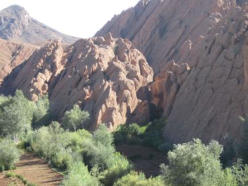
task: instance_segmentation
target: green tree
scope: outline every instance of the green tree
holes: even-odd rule
[[[168,159],[169,163],[168,166],[162,165],[162,174],[165,182],[169,183],[173,185],[182,186],[207,186],[212,185],[210,186],[226,185],[223,182],[224,175],[219,158],[222,151],[222,146],[217,143],[219,142],[213,141],[208,145],[204,145],[199,139],[196,139],[191,142],[179,145],[175,145],[174,150],[168,153]]]
[[[31,129],[31,125],[33,116],[34,103],[30,101],[24,96],[22,92],[18,90],[15,95],[16,96],[10,97],[1,103],[0,108],[0,135],[4,136],[8,135],[17,136],[18,134],[22,135]]]
[[[66,129],[67,129],[71,130],[76,131],[76,130],[84,127],[84,123],[89,119],[89,113],[82,110],[80,108],[78,105],[74,105],[72,109],[70,111],[66,111],[66,112],[62,120],[62,126]]]
[[[35,104],[35,106],[33,114],[33,119],[32,124],[34,128],[41,127],[39,126],[45,125],[49,123],[49,111],[50,105],[49,100],[47,94],[46,96],[40,97],[38,101]]]
[[[12,169],[15,167],[15,163],[19,160],[20,156],[19,150],[18,150],[13,142],[7,139],[4,139],[4,140],[0,142],[0,171]]]

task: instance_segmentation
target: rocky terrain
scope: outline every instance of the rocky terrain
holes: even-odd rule
[[[31,56],[34,51],[37,47],[36,47],[32,45],[17,43],[0,39],[0,82],[2,82],[5,77],[16,67],[22,63]]]
[[[99,124],[106,123],[111,130],[115,129],[120,124],[124,124],[129,116],[133,113],[137,106],[141,101],[137,96],[138,89],[148,85],[153,79],[153,70],[148,64],[143,54],[136,49],[130,41],[122,39],[115,39],[109,34],[104,37],[98,37],[86,40],[80,40],[72,45],[65,47],[58,41],[51,42],[37,51],[22,65],[13,71],[2,85],[2,89],[10,93],[20,88],[30,99],[37,100],[38,96],[43,95],[48,93],[52,103],[52,109],[57,116],[62,116],[65,111],[72,108],[73,104],[78,103],[84,109],[88,111],[91,115],[92,120],[90,128],[94,129]]]
[[[48,40],[53,39],[61,40],[62,42],[67,43],[71,43],[76,42],[77,38],[60,33],[51,28],[50,28],[43,24],[32,18],[25,9],[19,6],[15,5],[13,5],[1,11],[0,12],[0,38],[7,40],[11,40],[21,42],[29,43],[37,45],[40,45]]]
[[[96,35],[103,35],[110,32],[116,37],[121,37],[130,39],[139,50],[146,56],[149,63],[153,68],[156,74],[169,62],[172,60],[182,63],[189,61],[189,56],[194,54],[195,49],[203,39],[207,32],[216,25],[229,10],[236,6],[235,0],[183,0],[185,1],[177,0],[141,0],[136,7],[130,9],[115,17],[104,26]]]
[[[247,48],[248,13],[246,1],[224,0],[153,0],[149,1],[141,0],[136,7],[130,9],[115,17],[100,30],[95,38],[84,40],[79,40],[71,45],[64,45],[59,41],[52,41],[32,54],[34,47],[20,44],[22,46],[18,53],[14,52],[19,45],[6,41],[1,40],[4,53],[0,54],[2,72],[1,79],[8,75],[2,85],[1,91],[5,93],[12,93],[17,89],[22,89],[30,99],[37,100],[40,95],[48,94],[52,102],[52,110],[59,117],[77,102],[82,108],[90,112],[92,119],[90,128],[94,129],[101,123],[106,123],[112,131],[120,124],[135,122],[144,123],[155,117],[164,117],[169,119],[164,133],[166,139],[174,143],[187,141],[193,138],[202,138],[205,142],[215,139],[221,142],[229,140],[239,140],[243,129],[239,116],[245,117],[248,113],[247,92],[248,75],[247,62]],[[128,39],[121,39],[113,38],[108,32],[112,33],[114,37],[122,37]],[[16,69],[9,74],[12,68]],[[153,78],[153,69],[156,74]]]
[[[239,140],[242,133],[242,123],[238,116],[246,116],[248,112],[247,107],[247,70],[246,66],[247,56],[247,18],[248,12],[244,1],[220,0],[216,1],[208,0],[193,0],[179,1],[166,0],[162,1],[158,0],[153,1],[142,1],[135,7],[130,9],[115,17],[102,28],[96,35],[100,35],[106,32],[112,32],[114,36],[129,38],[145,55],[153,68],[156,74],[154,81],[149,87],[150,91],[150,97],[148,102],[154,104],[156,109],[160,111],[162,117],[168,118],[168,123],[165,129],[165,137],[174,143],[187,141],[197,137],[207,141],[214,139],[224,142],[228,140]],[[147,110],[149,104],[145,104],[143,110]]]

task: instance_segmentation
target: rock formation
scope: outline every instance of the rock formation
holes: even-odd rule
[[[149,63],[153,68],[156,74],[160,72],[168,62],[174,60],[179,63],[183,63],[188,62],[188,57],[193,53],[208,31],[212,28],[222,19],[223,15],[236,5],[235,0],[149,0],[141,0],[136,7],[130,9],[115,17],[102,28],[96,35],[103,35],[110,31],[115,37],[120,37],[127,38],[132,41],[137,48],[145,55]]]
[[[16,43],[0,39],[0,84],[6,76],[16,67],[22,63],[31,56],[34,51],[37,48],[33,46],[32,45]]]
[[[34,44],[39,45],[45,42],[50,39],[55,39],[60,40],[65,43],[73,43],[77,38],[65,35],[58,32],[52,29],[41,23],[29,16],[29,15],[25,9],[19,6],[15,5],[14,5],[0,11],[0,38],[8,40],[14,40],[14,41],[30,43]]]
[[[222,21],[213,29],[209,32],[201,47],[196,52],[192,58],[192,68],[177,94],[172,110],[168,118],[168,124],[165,130],[166,137],[175,142],[180,142],[189,140],[193,138],[200,138],[206,141],[213,139],[223,142],[227,140],[239,140],[242,133],[242,125],[239,116],[246,116],[248,113],[248,74],[247,69],[248,55],[248,9],[245,7],[242,8],[238,7],[232,9]]]
[[[135,7],[130,9],[115,17],[102,28],[96,35],[101,35],[107,32],[112,32],[114,36],[119,36],[127,38],[134,42],[135,46],[144,53],[148,61],[154,69],[156,74],[154,82],[149,86],[150,94],[148,101],[157,107],[155,108],[163,113],[160,115],[168,118],[168,123],[165,129],[165,137],[174,143],[187,141],[193,138],[201,138],[206,142],[214,139],[224,142],[227,140],[239,140],[243,129],[239,116],[246,116],[248,113],[248,92],[247,85],[248,81],[247,62],[248,57],[247,36],[248,12],[245,3],[247,1],[239,0],[187,0],[183,1],[179,0],[155,0],[153,1],[142,1]],[[142,108],[146,115],[149,104],[145,101]]]
[[[110,33],[104,37],[98,37],[86,40],[78,40],[75,44],[65,47],[62,46],[60,42],[51,42],[34,53],[25,64],[15,70],[5,81],[2,86],[3,90],[12,92],[20,88],[30,98],[35,100],[40,96],[48,93],[52,104],[52,110],[57,116],[62,116],[65,111],[72,108],[73,104],[77,103],[91,114],[92,119],[90,128],[93,129],[100,123],[106,123],[111,130],[115,129],[117,126],[126,122],[128,116],[132,114],[141,101],[137,96],[138,90],[145,86],[153,80],[153,72],[142,53],[137,50],[130,41],[122,39],[113,39]]]

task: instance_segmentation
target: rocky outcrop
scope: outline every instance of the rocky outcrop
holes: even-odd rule
[[[236,0],[149,0],[141,0],[136,7],[130,9],[115,17],[102,28],[96,35],[102,35],[111,32],[116,37],[121,37],[130,39],[134,44],[146,57],[149,63],[153,68],[156,74],[160,72],[168,62],[174,60],[179,63],[187,63],[189,60],[189,56],[193,53],[209,30],[215,26],[229,10],[236,6]]]
[[[248,55],[247,39],[248,21],[247,0],[187,0],[183,1],[179,0],[155,0],[153,1],[142,1],[135,7],[130,9],[115,17],[102,28],[96,35],[101,35],[107,32],[111,32],[116,36],[128,38],[144,53],[156,74],[154,82],[148,87],[149,93],[148,104],[146,100],[139,110],[147,116],[147,108],[150,113],[149,104],[155,105],[157,111],[161,112],[160,116],[168,117],[168,123],[165,129],[165,137],[170,141],[174,143],[179,143],[187,141],[193,138],[200,138],[207,142],[213,139],[223,142],[231,140],[239,141],[243,128],[238,116],[246,116],[248,113],[248,91],[247,87],[248,79],[248,72],[247,63]]]
[[[247,69],[248,55],[248,11],[247,7],[238,7],[232,9],[224,19],[219,23],[217,27],[213,29],[209,32],[202,45],[192,57],[192,68],[189,74],[184,81],[178,92],[170,114],[168,118],[168,124],[165,130],[165,136],[173,142],[179,142],[191,140],[193,138],[200,138],[206,141],[213,139],[223,142],[230,140],[238,141],[242,133],[243,126],[238,116],[246,116],[248,112],[248,74]]]
[[[0,38],[7,40],[36,44],[36,45],[40,45],[48,40],[53,39],[61,40],[62,42],[67,43],[73,43],[77,38],[65,35],[54,30],[41,23],[29,16],[29,15],[25,9],[19,6],[15,5],[14,5],[0,11]]]
[[[3,79],[16,67],[21,64],[30,57],[36,48],[37,47],[35,47],[31,45],[16,43],[0,39],[0,83],[2,83]]]
[[[180,64],[176,64],[173,60],[172,62],[168,63],[160,73],[156,76],[154,81],[150,86],[151,95],[151,100],[152,104],[156,106],[159,110],[162,110],[161,116],[164,117],[168,117],[171,111],[175,101],[176,97],[177,94],[184,82],[186,78],[190,72],[190,68],[188,64],[184,63]]]
[[[41,95],[48,93],[52,104],[52,111],[58,116],[62,116],[65,111],[72,108],[73,104],[77,103],[85,110],[89,111],[92,119],[90,128],[95,129],[99,123],[106,123],[111,130],[115,129],[117,126],[126,122],[128,116],[132,114],[141,101],[137,96],[137,92],[153,80],[153,72],[142,53],[137,50],[130,41],[122,39],[115,39],[109,34],[104,37],[98,37],[86,40],[80,40],[68,47],[62,47],[61,43],[57,42],[53,42],[49,43],[44,47],[34,53],[22,67],[18,67],[6,80],[3,84],[3,89],[12,92],[20,88],[30,98],[35,100]]]

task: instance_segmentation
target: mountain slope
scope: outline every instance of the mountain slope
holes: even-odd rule
[[[29,58],[36,49],[37,47],[27,44],[15,43],[13,42],[0,39],[0,83],[1,83],[6,76],[10,73],[11,73],[12,69],[13,69],[22,63]]]
[[[133,113],[136,108],[141,101],[138,97],[137,93],[139,89],[145,86],[153,80],[153,72],[142,53],[137,50],[130,41],[122,39],[116,39],[110,35],[84,40],[80,40],[72,45],[64,47],[60,42],[52,42],[38,50],[23,64],[14,70],[5,80],[2,85],[2,90],[6,93],[11,93],[20,88],[30,98],[35,100],[40,96],[48,93],[52,104],[51,108],[54,114],[59,117],[63,116],[65,111],[72,108],[73,104],[78,103],[81,107],[89,112],[91,116],[91,122],[90,129],[95,129],[99,124],[104,123],[112,130],[116,128],[119,124],[124,124],[129,116]]]
[[[14,41],[30,43],[35,44],[40,44],[48,40],[52,39],[56,39],[60,40],[65,43],[71,43],[75,42],[77,38],[60,33],[52,29],[41,23],[29,16],[25,9],[19,6],[15,5],[14,5],[0,11],[0,38],[8,40],[14,40]]]
[[[106,34],[107,32],[111,32],[116,37],[121,37],[130,39],[139,50],[146,56],[149,63],[153,68],[156,74],[169,62],[172,60],[179,62],[188,62],[188,57],[202,40],[208,31],[210,29],[216,25],[221,19],[223,14],[224,14],[236,4],[233,0],[186,0],[182,1],[178,0],[141,0],[136,7],[130,9],[115,17],[104,26],[101,30],[97,32],[97,36]]]
[[[248,54],[247,40],[248,36],[247,32],[248,28],[247,23],[248,14],[246,1],[226,0],[187,0],[183,1],[179,0],[152,0],[150,1],[142,1],[135,7],[130,9],[115,17],[102,28],[96,35],[101,35],[107,32],[112,32],[114,36],[120,36],[128,38],[132,40],[137,48],[144,52],[149,62],[153,68],[156,74],[154,82],[149,86],[150,94],[148,101],[156,107],[156,110],[160,111],[160,116],[168,118],[168,123],[165,129],[165,137],[173,143],[178,143],[188,141],[194,138],[202,138],[205,142],[215,139],[221,142],[232,141],[239,141],[242,135],[243,125],[238,116],[245,117],[248,113],[247,64]]]

